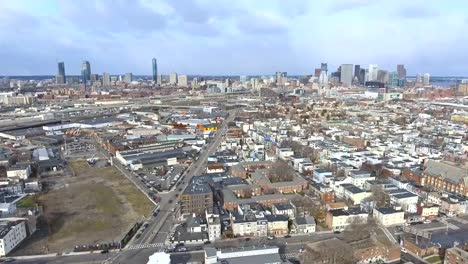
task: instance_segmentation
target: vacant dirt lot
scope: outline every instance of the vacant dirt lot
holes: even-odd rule
[[[70,163],[75,176],[67,178],[65,182],[65,187],[52,190],[37,197],[37,201],[44,207],[44,224],[42,229],[31,241],[24,244],[17,250],[16,255],[23,254],[35,254],[39,253],[71,251],[75,245],[81,245],[116,241],[122,238],[123,233],[127,232],[134,223],[151,213],[153,205],[139,190],[113,167],[95,168],[90,166],[84,161],[73,161]]]

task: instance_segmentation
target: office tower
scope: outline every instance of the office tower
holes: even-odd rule
[[[364,83],[366,79],[366,69],[360,69],[359,76],[359,82],[360,84],[364,84]]]
[[[287,72],[276,72],[275,76],[276,76],[275,80],[277,85],[284,85],[287,81]]]
[[[416,83],[421,83],[422,82],[422,78],[421,74],[418,73],[416,76]]]
[[[252,86],[252,90],[254,91],[258,91],[256,90],[259,89],[259,80],[256,78],[252,78],[250,81]]]
[[[133,77],[132,73],[125,73],[124,80],[124,82],[129,83],[131,83],[133,81]]]
[[[401,80],[406,80],[406,77],[407,73],[406,69],[403,64],[398,64],[397,66],[397,70],[398,78]]]
[[[178,75],[178,80],[177,85],[183,87],[187,87],[188,85],[188,79],[187,75],[180,75],[179,77]]]
[[[390,72],[388,75],[388,80],[387,84],[391,86],[395,86],[393,87],[399,86],[399,76],[398,72]]]
[[[193,78],[192,83],[191,81],[192,90],[195,90],[193,89],[198,88],[199,84],[198,83],[198,79],[197,78]]]
[[[328,68],[327,63],[321,63],[321,69],[322,73],[324,70],[327,74],[328,72]]]
[[[387,71],[383,70],[378,70],[377,72],[377,76],[376,81],[383,82],[381,83],[386,83],[386,76],[388,73]],[[387,78],[388,80],[388,77]]]
[[[319,84],[323,85],[327,85],[328,83],[328,76],[327,71],[322,69],[320,75],[319,80]]]
[[[111,86],[111,79],[109,73],[105,72],[102,75],[102,85],[105,86]]]
[[[426,87],[427,86],[430,84],[430,75],[429,73],[425,73],[423,77],[423,83]]]
[[[231,87],[232,83],[232,81],[228,78],[226,78],[225,81],[225,86],[227,87]]]
[[[65,70],[64,62],[58,62],[58,72],[56,78],[56,83],[59,84],[64,84],[66,83],[66,79]]]
[[[91,74],[91,78],[90,79],[92,83],[93,81],[93,83],[98,81],[99,79],[99,75],[97,74]]]
[[[245,76],[240,76],[240,82],[241,84],[245,84],[247,80],[247,77]]]
[[[155,82],[157,82],[158,73],[157,66],[157,62],[156,58],[153,58],[152,61],[152,80]],[[160,84],[159,82],[158,84]]]
[[[176,83],[177,85],[177,78],[178,80],[177,75],[177,73],[171,73],[169,76],[169,84],[175,85]]]
[[[111,83],[114,83],[118,81],[119,79],[119,77],[117,76],[111,76],[110,79],[111,79]]]
[[[158,75],[157,77],[157,81],[155,82],[159,85],[162,85],[162,81],[163,79],[162,75]]]
[[[370,64],[368,70],[369,74],[368,72],[368,80],[366,81],[375,81],[377,80],[378,70],[378,65],[372,64]]]
[[[91,70],[90,63],[88,61],[84,61],[82,64],[81,72],[82,82],[85,83],[91,80]]]
[[[316,68],[314,71],[314,77],[315,77],[319,78],[320,76],[321,69],[320,68]]]
[[[340,67],[340,79],[342,84],[346,86],[350,86],[352,84],[353,78],[353,64],[342,64]]]
[[[360,65],[355,65],[354,68],[354,78],[352,78],[358,80],[359,83],[360,81],[360,76],[359,78],[360,74]]]

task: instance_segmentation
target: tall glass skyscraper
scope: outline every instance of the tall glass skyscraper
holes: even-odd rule
[[[64,84],[66,83],[66,79],[65,70],[64,62],[58,62],[58,72],[56,78],[56,83],[59,84]]]
[[[156,82],[157,82],[158,73],[157,66],[157,62],[156,58],[153,58],[152,61],[152,80]]]
[[[81,72],[82,82],[85,83],[91,80],[91,72],[90,63],[88,61],[84,61],[82,64]]]

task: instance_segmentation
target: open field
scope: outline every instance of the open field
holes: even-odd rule
[[[75,245],[81,245],[117,241],[122,238],[123,234],[137,221],[150,214],[154,205],[129,181],[113,167],[105,167],[99,168],[91,167],[84,161],[73,161],[69,163],[75,176],[65,178],[65,187],[53,190],[37,196],[37,199],[29,198],[23,202],[30,205],[36,200],[43,206],[45,223],[43,229],[48,230],[47,234],[21,246],[18,253],[28,254],[39,253],[71,251]]]

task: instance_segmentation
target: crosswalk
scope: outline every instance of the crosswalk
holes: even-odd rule
[[[164,247],[164,244],[162,243],[154,243],[152,244],[141,244],[131,245],[126,247],[125,250],[145,249],[146,248],[159,248]]]
[[[283,258],[289,259],[294,258],[296,258],[300,255],[297,253],[287,253],[285,254],[281,254],[279,255]]]

